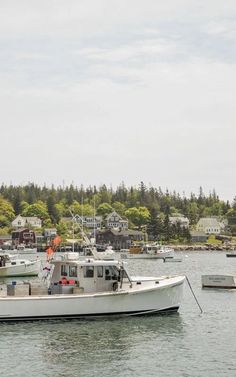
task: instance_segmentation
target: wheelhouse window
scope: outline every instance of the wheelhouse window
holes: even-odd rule
[[[106,266],[105,269],[105,280],[118,280],[119,276],[119,272],[117,268],[114,266]]]
[[[61,276],[67,276],[67,270],[66,265],[61,265]]]
[[[85,266],[84,269],[84,277],[87,278],[93,278],[94,276],[94,267],[92,266]]]
[[[103,266],[97,266],[97,276],[98,278],[102,278],[103,276]]]
[[[72,277],[77,277],[77,266],[69,266],[69,276]]]

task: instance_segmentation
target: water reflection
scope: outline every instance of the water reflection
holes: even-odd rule
[[[181,317],[177,314],[167,316],[155,316],[143,318],[142,317],[111,320],[83,321],[74,320],[69,322],[66,321],[48,324],[46,328],[50,328],[50,332],[46,332],[49,336],[43,337],[43,349],[47,349],[45,356],[49,362],[66,362],[69,353],[70,357],[74,355],[79,355],[80,359],[92,353],[99,359],[102,354],[109,354],[109,358],[123,358],[135,346],[140,342],[150,339],[170,336],[177,337],[183,330]]]

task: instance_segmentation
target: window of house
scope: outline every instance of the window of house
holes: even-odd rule
[[[87,278],[93,278],[94,276],[94,267],[92,266],[85,266],[84,269],[84,277]]]
[[[77,266],[69,266],[69,276],[72,277],[77,277]]]

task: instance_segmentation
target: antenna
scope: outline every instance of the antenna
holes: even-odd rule
[[[81,204],[82,208],[81,212],[82,216],[82,235],[83,233],[83,225],[84,221],[83,210],[83,196],[82,194]]]
[[[95,213],[96,215],[95,210],[95,196],[94,199],[94,239],[96,244],[96,233],[95,224],[96,220]]]

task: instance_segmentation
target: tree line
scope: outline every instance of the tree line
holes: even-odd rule
[[[4,185],[3,183],[0,188],[0,227],[2,233],[10,227],[10,224],[16,215],[20,214],[24,216],[36,216],[42,219],[44,227],[56,226],[61,233],[66,232],[66,228],[62,218],[71,216],[71,211],[75,214],[87,216],[100,215],[105,219],[106,215],[114,210],[122,216],[126,217],[129,221],[129,226],[132,228],[141,229],[145,228],[154,239],[158,237],[167,240],[175,238],[186,240],[189,238],[189,231],[180,227],[179,225],[171,225],[169,219],[170,216],[181,214],[189,219],[190,223],[190,227],[193,227],[201,217],[208,217],[215,216],[228,219],[233,231],[236,231],[236,199],[231,203],[221,200],[214,190],[206,196],[203,190],[200,186],[198,194],[193,193],[188,197],[181,195],[175,191],[163,190],[159,187],[146,186],[144,182],[140,182],[138,186],[132,186],[128,187],[123,183],[115,188],[106,186],[105,184],[98,187],[94,186],[89,187],[70,185],[65,187],[45,186],[40,186],[32,183],[22,186]]]

